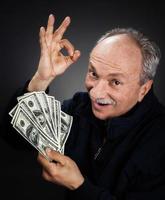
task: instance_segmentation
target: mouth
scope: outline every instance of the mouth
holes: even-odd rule
[[[106,102],[102,102],[92,101],[93,108],[96,110],[108,109],[113,106],[112,105],[112,104]]]

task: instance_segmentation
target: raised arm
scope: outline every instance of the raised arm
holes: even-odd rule
[[[50,83],[54,80],[56,76],[60,75],[65,72],[65,71],[69,66],[75,62],[76,62],[80,55],[80,51],[74,49],[74,47],[67,39],[63,39],[63,36],[68,27],[70,23],[70,17],[66,17],[61,24],[55,31],[54,28],[55,17],[51,14],[48,19],[48,21],[46,29],[43,27],[40,28],[39,39],[40,37],[40,45],[41,51],[39,63],[38,68],[36,72],[32,78],[28,86],[28,91],[35,91],[46,90]],[[67,51],[68,55],[67,56],[63,55],[61,51],[64,47]]]

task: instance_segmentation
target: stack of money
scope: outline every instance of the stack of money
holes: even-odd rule
[[[61,111],[61,105],[59,101],[58,101],[52,96],[47,95],[43,90],[39,92],[33,92],[25,93],[24,95],[17,98],[18,104],[8,113],[12,118],[11,123],[16,130],[33,146],[47,159],[50,160],[47,156],[45,151],[47,147],[64,154],[65,144],[69,135],[73,119],[73,117]]]

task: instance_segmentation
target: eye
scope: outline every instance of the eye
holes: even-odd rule
[[[121,82],[116,79],[114,79],[110,82],[114,85],[117,86],[121,84]]]
[[[98,75],[94,72],[90,72],[91,76],[96,77]]]
[[[89,75],[93,78],[97,78],[97,76],[96,72],[90,69],[89,70]]]

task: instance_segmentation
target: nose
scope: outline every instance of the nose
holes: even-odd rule
[[[106,98],[107,97],[108,83],[106,80],[98,80],[97,82],[91,90],[90,92],[93,97],[98,98]]]

